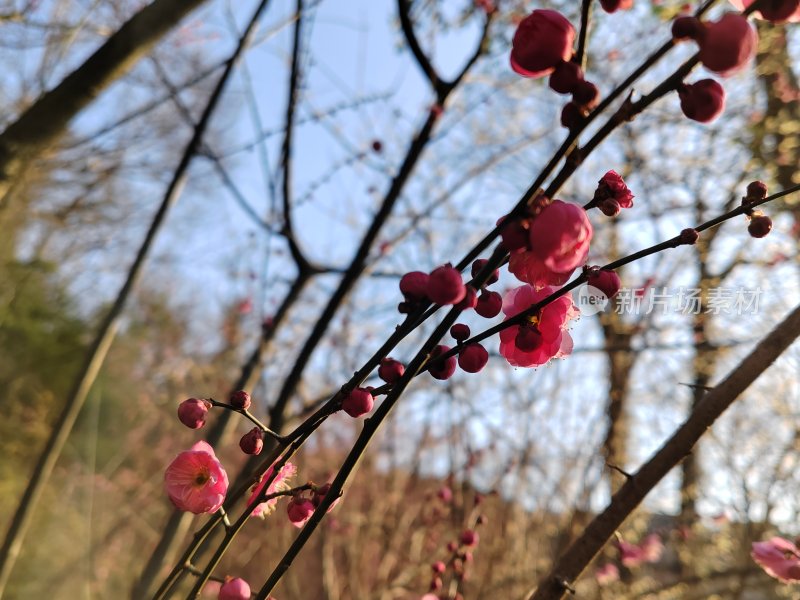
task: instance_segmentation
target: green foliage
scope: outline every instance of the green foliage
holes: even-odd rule
[[[0,390],[0,409],[5,417],[0,421],[0,439],[4,440],[4,459],[0,464],[0,497],[10,498],[8,486],[21,484],[18,478],[9,476],[22,465],[29,467],[37,454],[74,375],[85,344],[85,325],[74,313],[72,304],[61,287],[52,283],[53,265],[42,262],[27,263],[11,262],[0,267]]]

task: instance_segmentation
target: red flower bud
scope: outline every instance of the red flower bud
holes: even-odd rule
[[[633,0],[600,0],[601,7],[608,13],[613,13],[619,9],[626,10],[632,8],[633,4]]]
[[[342,408],[350,417],[357,418],[368,413],[372,410],[374,403],[374,399],[371,393],[367,389],[361,388],[354,388],[342,402]]]
[[[231,393],[229,397],[229,404],[237,409],[244,410],[248,409],[251,405],[251,397],[246,391],[242,390],[238,390]]]
[[[597,105],[599,98],[599,90],[593,83],[583,80],[582,80],[577,83],[573,92],[573,101],[580,107],[587,109],[593,108]]]
[[[314,505],[310,500],[300,497],[293,497],[287,506],[287,514],[290,521],[295,527],[301,528],[311,517],[315,509]]]
[[[462,311],[470,309],[475,308],[478,299],[477,296],[477,292],[474,287],[470,285],[466,285],[465,288],[466,292],[464,297],[461,301],[456,304],[456,308]]]
[[[684,115],[691,119],[702,123],[706,123],[715,120],[723,112],[725,105],[725,92],[723,87],[717,82],[711,79],[704,79],[692,84],[684,84],[678,88],[681,108]]]
[[[519,74],[528,77],[540,77],[551,73],[560,62],[570,60],[575,36],[575,29],[565,17],[556,11],[543,9],[535,10],[527,17],[521,21],[514,35],[510,60],[512,69]]]
[[[457,360],[455,356],[451,356],[444,360],[437,360],[437,357],[449,351],[450,347],[443,345],[437,345],[431,353],[431,364],[428,370],[431,376],[439,380],[445,380],[450,378],[454,373],[456,369]]]
[[[622,177],[614,170],[608,170],[599,181],[593,196],[593,202],[598,203],[606,199],[611,199],[617,204],[619,208],[631,208],[633,205],[633,200],[634,196],[625,183]],[[615,215],[618,211],[618,207],[615,211]]]
[[[496,224],[499,225],[503,224],[500,233],[505,249],[510,252],[527,248],[528,242],[528,233],[519,220],[515,220],[505,223],[506,217],[501,217]]]
[[[673,22],[672,27],[672,37],[677,41],[688,39],[698,40],[701,36],[704,30],[704,25],[700,20],[693,16],[684,16],[677,17]]]
[[[570,94],[574,93],[578,85],[583,79],[583,71],[579,65],[570,61],[563,61],[557,65],[549,79],[549,87],[558,93],[565,94]]]
[[[467,346],[458,354],[458,365],[465,371],[469,373],[476,373],[482,370],[488,361],[489,356],[487,351],[482,345],[475,343]]]
[[[588,284],[601,291],[609,299],[613,298],[618,292],[621,286],[621,282],[619,276],[613,271],[599,270],[590,274],[588,278]]]
[[[762,214],[759,214],[752,217],[748,226],[748,233],[755,238],[763,238],[772,230],[772,221],[770,217]]]
[[[438,573],[439,574],[444,573],[446,569],[446,564],[442,561],[435,561],[431,566],[432,569],[434,573]]]
[[[479,538],[478,533],[470,529],[466,529],[468,530],[463,531],[460,537],[460,542],[464,545],[470,547],[477,545]]]
[[[423,300],[427,298],[427,291],[429,279],[428,274],[418,271],[413,271],[403,275],[400,281],[400,291],[408,300],[413,301]]]
[[[680,234],[680,238],[681,244],[688,245],[694,245],[699,238],[699,232],[692,228],[687,228],[682,230]]]
[[[723,76],[728,76],[742,69],[753,56],[757,47],[758,37],[754,28],[750,25],[745,17],[734,13],[726,13],[717,21],[706,24],[705,30],[699,39],[700,53],[700,60],[706,68]]]
[[[258,455],[263,448],[263,436],[262,432],[258,427],[254,427],[240,439],[239,445],[241,450],[246,454],[253,455]]]
[[[388,383],[393,383],[400,379],[404,373],[404,365],[400,362],[391,358],[385,358],[381,360],[378,372],[379,377],[384,381]]]
[[[177,411],[179,419],[184,425],[192,429],[198,429],[204,426],[206,415],[211,405],[207,401],[194,398],[190,398],[180,403]]]
[[[766,184],[761,181],[754,181],[747,185],[746,192],[746,196],[749,201],[755,201],[764,199],[767,195],[768,190]]]
[[[485,318],[492,318],[498,315],[502,307],[502,296],[496,292],[491,292],[483,291],[480,296],[475,307],[476,313]]]
[[[458,323],[453,325],[450,329],[450,334],[453,338],[459,342],[463,341],[469,338],[470,334],[470,328],[464,324]]]
[[[435,303],[441,305],[456,304],[463,300],[467,292],[461,275],[458,270],[448,264],[435,269],[430,273],[428,281],[427,292],[428,297]]]
[[[445,503],[451,502],[453,498],[453,493],[449,486],[445,485],[439,489],[437,493],[437,497]]]
[[[320,506],[320,505],[330,491],[332,484],[330,483],[326,483],[315,490],[313,495],[311,501],[315,508]],[[332,501],[326,512],[330,512],[338,503],[340,499],[339,497]]]
[[[473,279],[476,277],[488,262],[488,259],[478,259],[473,262],[471,269],[471,275]],[[499,269],[495,269],[493,273],[489,276],[485,283],[487,286],[497,282],[499,279]]]
[[[564,106],[561,113],[560,121],[563,126],[568,129],[571,130],[579,126],[583,119],[583,114],[577,103],[571,101]]]
[[[219,591],[218,600],[249,600],[251,596],[251,589],[245,580],[239,578],[227,579],[220,588]]]
[[[597,206],[600,211],[605,215],[609,217],[614,217],[620,213],[621,208],[618,202],[611,198],[607,198],[599,202]]]

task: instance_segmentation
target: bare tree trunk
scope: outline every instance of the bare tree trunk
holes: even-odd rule
[[[612,494],[624,483],[624,475],[614,467],[625,470],[628,457],[627,449],[629,420],[625,407],[625,401],[628,395],[630,376],[634,361],[634,354],[631,348],[632,337],[631,327],[625,324],[620,315],[613,311],[600,316],[603,330],[609,371],[609,386],[607,412],[608,426],[603,445],[603,450],[606,462],[612,467],[608,471]]]

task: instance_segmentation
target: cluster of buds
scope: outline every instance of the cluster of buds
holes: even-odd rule
[[[467,528],[462,531],[457,540],[453,540],[447,543],[446,548],[448,555],[447,559],[434,561],[430,566],[432,573],[428,594],[422,596],[422,600],[440,600],[436,593],[443,589],[443,578],[449,574],[458,581],[466,581],[469,576],[467,567],[473,560],[473,553],[479,542],[479,535],[475,528]],[[486,517],[480,514],[475,523],[476,528],[486,522]]]
[[[748,228],[748,233],[755,238],[762,238],[769,234],[772,228],[772,222],[771,218],[758,209],[746,208],[745,212],[749,221]],[[767,185],[760,181],[753,181],[746,187],[746,194],[742,199],[742,205],[746,207],[754,203],[764,199],[767,195]]]
[[[513,39],[510,61],[512,69],[524,77],[537,78],[549,75],[549,85],[556,93],[572,95],[571,101],[565,105],[561,115],[561,123],[569,129],[576,127],[587,113],[598,104],[599,91],[596,85],[586,80],[582,69],[573,56],[573,46],[575,38],[575,30],[571,23],[560,13],[554,10],[540,9],[534,11],[519,23]]]

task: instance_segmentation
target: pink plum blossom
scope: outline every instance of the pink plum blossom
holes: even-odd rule
[[[566,329],[567,323],[579,314],[572,300],[571,294],[567,293],[541,309],[535,328],[541,335],[541,342],[533,348],[522,346],[526,349],[520,349],[516,342],[520,328],[519,324],[510,326],[500,332],[500,353],[512,366],[527,367],[542,365],[554,358],[570,355],[573,346],[572,339]],[[536,291],[532,285],[524,285],[505,293],[503,311],[508,319],[528,309],[554,292],[556,288],[546,287]]]
[[[548,205],[530,222],[528,248],[511,253],[509,271],[519,279],[538,288],[564,285],[574,270],[585,263],[593,231],[590,221],[581,207],[557,199]]]
[[[288,461],[280,470],[268,488],[266,495],[275,494],[273,493],[284,491],[289,489],[288,480],[296,474],[296,467]],[[251,516],[264,518],[273,512],[278,500],[277,496],[257,505],[251,513]],[[261,492],[265,484],[269,479],[273,473],[274,465],[269,467],[262,477],[260,483],[254,487],[247,504],[251,504]]]
[[[180,510],[188,511],[195,514],[212,513],[218,510],[224,501],[229,483],[226,472],[217,458],[212,447],[206,441],[199,441],[188,450],[180,453],[167,468],[164,475],[165,489],[172,503]]]
[[[763,542],[753,542],[751,556],[758,565],[769,575],[785,583],[791,583],[800,581],[800,551],[795,544],[781,537],[775,537]]]

